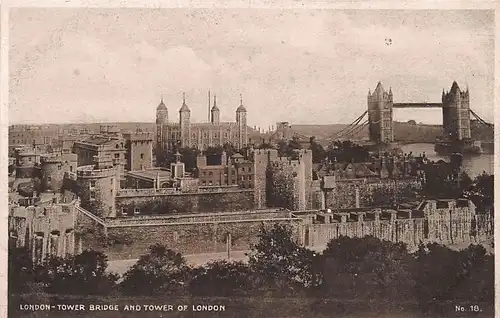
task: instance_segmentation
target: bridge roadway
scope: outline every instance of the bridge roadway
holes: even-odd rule
[[[440,103],[393,103],[393,108],[442,108],[444,104]]]

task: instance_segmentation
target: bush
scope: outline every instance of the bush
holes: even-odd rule
[[[161,244],[151,245],[149,254],[142,255],[133,267],[124,274],[121,289],[126,295],[153,295],[169,293],[183,293],[190,274],[190,269],[186,264],[186,260],[181,254],[167,248]]]

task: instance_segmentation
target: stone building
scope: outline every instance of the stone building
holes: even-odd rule
[[[56,201],[49,205],[24,207],[18,206],[10,206],[8,218],[9,234],[9,247],[26,247],[31,252],[34,262],[38,263],[44,260],[47,255],[51,255],[64,257],[68,254],[73,254],[77,252],[78,241],[75,245],[75,202],[66,203],[64,204]]]
[[[102,218],[117,217],[116,202],[116,196],[117,192],[120,188],[120,174],[119,167],[113,165],[112,158],[108,155],[94,156],[94,164],[77,167],[75,189],[71,189],[77,194],[81,201],[81,207],[91,212],[97,216]]]
[[[46,154],[47,152],[40,148],[36,147],[31,147],[26,147],[15,148],[15,164],[16,178],[34,178],[39,177],[41,159],[42,155]]]
[[[246,160],[241,154],[237,153],[232,156],[228,159],[227,155],[224,151],[221,156],[221,165],[207,165],[207,157],[202,155],[197,157],[197,164],[195,176],[199,179],[200,185],[205,186],[220,185],[224,186],[237,185],[242,188],[254,188],[254,163],[250,160]]]
[[[377,143],[390,143],[394,141],[393,122],[392,120],[393,116],[393,99],[392,88],[387,93],[384,89],[381,83],[379,82],[376,87],[374,93],[368,92],[368,108],[369,132],[370,140]]]
[[[461,91],[457,83],[453,82],[452,86],[449,92],[442,92],[443,114],[443,128],[445,137],[451,140],[458,140],[469,139],[471,138],[470,117],[470,109],[469,90]]]
[[[191,121],[191,111],[186,103],[185,95],[183,95],[183,102],[179,112],[179,119],[177,122],[169,121],[168,110],[162,99],[156,110],[156,149],[157,157],[161,157],[166,152],[170,150],[175,146],[196,148],[203,151],[209,147],[221,146],[229,142],[238,149],[244,148],[248,143],[247,111],[243,104],[242,98],[240,98],[240,104],[236,110],[236,118],[235,122],[220,122],[220,110],[216,102],[216,97],[214,96],[213,106],[210,111],[210,119],[208,123],[195,123]]]
[[[53,153],[41,156],[41,183],[42,191],[60,192],[63,186],[64,180],[67,173],[76,173],[77,165],[77,155],[69,152],[65,151],[60,153]]]
[[[296,210],[310,209],[312,202],[313,183],[312,172],[312,151],[304,149],[297,150],[294,157],[279,157],[277,149],[257,149],[253,151],[253,156],[255,176],[255,193],[257,206],[272,206],[276,204],[280,206],[287,202],[289,208]]]
[[[149,169],[153,167],[153,156],[152,147],[153,137],[153,133],[147,132],[142,132],[138,131],[133,133],[127,133],[123,135],[126,142],[126,165],[125,167],[128,171],[145,170]]]
[[[78,165],[81,166],[93,165],[95,157],[107,157],[111,158],[113,166],[117,167],[120,173],[120,182],[125,182],[125,171],[144,170],[152,168],[153,164],[152,143],[153,137],[152,133],[139,131],[131,133],[122,134],[116,127],[108,127],[105,131],[101,131],[101,134],[91,136],[84,140],[74,142],[73,151],[78,157]]]

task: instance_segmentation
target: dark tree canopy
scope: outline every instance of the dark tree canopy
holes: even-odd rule
[[[344,141],[335,141],[332,146],[329,147],[327,155],[330,161],[336,160],[338,162],[365,162],[369,160],[370,156],[368,149],[353,142],[349,140]]]
[[[189,269],[184,258],[181,254],[167,248],[160,244],[156,244],[149,247],[149,254],[142,255],[133,267],[128,270],[123,276],[123,281],[121,284],[121,288],[124,293],[128,295],[133,295],[142,294],[153,295],[162,294],[170,292],[175,292],[180,290],[184,281],[189,273]]]
[[[313,163],[320,163],[324,160],[326,156],[326,152],[322,145],[317,143],[315,137],[313,136],[314,137],[310,137],[310,149],[312,153],[312,159]]]

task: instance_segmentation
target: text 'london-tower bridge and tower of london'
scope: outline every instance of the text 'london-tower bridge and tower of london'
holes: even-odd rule
[[[492,219],[489,212],[477,211],[472,201],[462,198],[405,200],[404,191],[421,189],[428,172],[436,168],[455,176],[457,172],[454,162],[431,162],[423,156],[388,151],[396,148],[393,117],[393,108],[443,108],[443,135],[435,147],[448,152],[471,151],[485,151],[486,147],[471,138],[471,115],[482,121],[471,109],[468,89],[462,91],[454,81],[449,92],[443,91],[441,103],[414,103],[394,102],[392,89],[386,92],[381,83],[367,96],[368,109],[351,124],[331,138],[336,140],[343,134],[349,135],[368,126],[369,140],[366,144],[372,148],[374,155],[363,162],[338,162],[330,160],[314,164],[311,149],[294,149],[291,153],[283,154],[271,146],[259,147],[259,143],[270,145],[294,138],[288,122],[277,123],[276,129],[264,135],[247,125],[247,111],[252,111],[251,105],[245,105],[241,94],[234,104],[235,122],[222,122],[217,97],[208,93],[208,122],[192,122],[188,97],[183,93],[178,120],[171,120],[169,108],[162,99],[156,109],[154,131],[122,131],[114,127],[102,127],[98,132],[84,131],[43,138],[43,142],[31,144],[31,131],[11,129],[9,143],[13,144],[12,173],[13,179],[9,186],[9,229],[11,246],[28,246],[37,262],[49,255],[75,254],[87,249],[104,251],[111,260],[134,259],[145,253],[150,245],[159,242],[187,254],[220,252],[226,250],[229,236],[231,250],[246,250],[257,240],[259,227],[277,223],[290,224],[298,241],[305,246],[323,246],[331,239],[342,235],[356,237],[369,235],[414,246],[424,242],[452,244],[480,241],[492,235]],[[205,151],[232,144],[233,154],[223,150],[217,163],[209,165]],[[391,207],[374,205],[374,198],[382,190],[395,202]],[[193,169],[188,169],[180,149],[193,149],[195,160]],[[158,157],[170,152],[172,160],[160,167]],[[39,192],[29,185],[35,179],[40,180]]]

